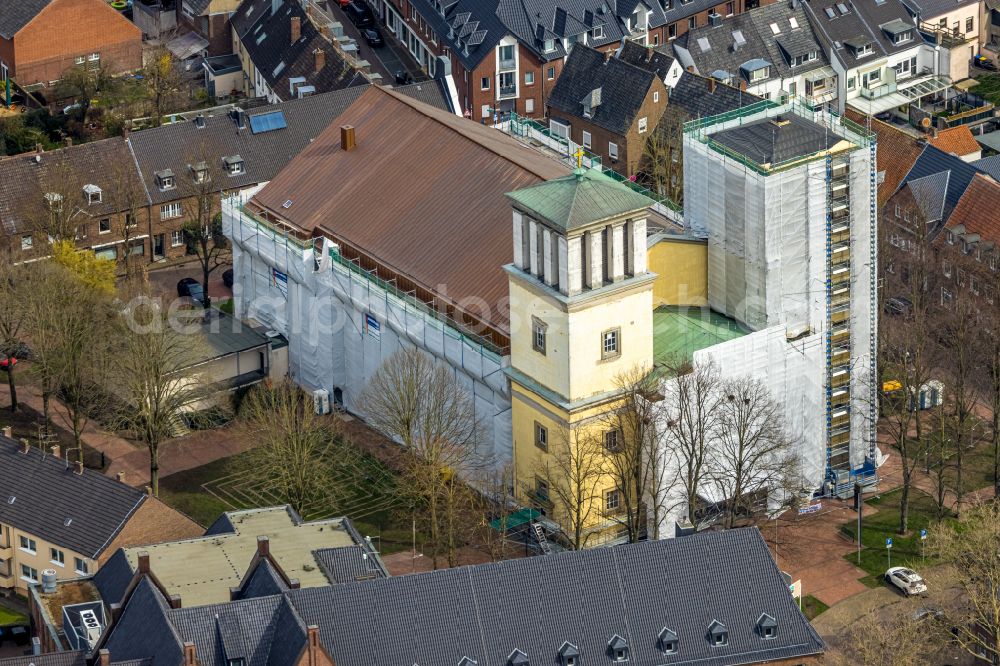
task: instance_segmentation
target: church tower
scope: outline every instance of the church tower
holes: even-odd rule
[[[557,456],[563,456],[584,437],[613,448],[620,434],[610,431],[601,416],[614,408],[621,396],[616,383],[620,376],[637,368],[651,369],[653,360],[653,283],[656,275],[647,270],[646,217],[650,199],[594,170],[577,169],[573,174],[509,193],[513,208],[514,263],[505,267],[509,278],[511,348],[510,363],[515,485],[521,502],[539,508],[568,531],[565,502],[556,502],[559,494],[553,484],[566,483],[566,479],[552,478]],[[588,529],[602,542],[616,522],[608,516],[619,508],[612,479],[602,480],[593,498],[602,505],[589,511]]]

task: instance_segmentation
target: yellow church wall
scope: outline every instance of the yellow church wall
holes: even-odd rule
[[[524,285],[520,280],[512,278],[509,280],[511,365],[547,388],[565,397],[569,395],[570,360],[568,340],[567,317],[560,303],[552,298],[546,297]],[[532,347],[532,316],[546,323],[546,351],[543,355]]]
[[[654,244],[648,251],[649,270],[658,274],[653,287],[654,308],[663,305],[684,305],[702,307],[707,306],[707,244],[705,240],[668,237]]]

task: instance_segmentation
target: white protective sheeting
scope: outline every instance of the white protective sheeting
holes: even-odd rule
[[[233,243],[236,316],[256,318],[282,333],[289,341],[289,372],[294,380],[308,390],[325,388],[349,410],[365,417],[364,405],[358,400],[361,392],[382,363],[402,346],[414,346],[449,364],[459,382],[474,398],[476,413],[486,432],[480,453],[506,465],[512,458],[512,436],[509,387],[502,369],[503,359],[469,340],[436,319],[418,305],[389,293],[366,276],[336,260],[319,259],[311,246],[302,247],[243,213],[232,201],[223,202],[224,231]],[[337,252],[328,240],[324,245],[328,252]]]

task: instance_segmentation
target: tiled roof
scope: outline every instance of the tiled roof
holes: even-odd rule
[[[950,215],[978,171],[975,167],[956,156],[942,151],[930,145],[926,145],[924,149],[903,181],[905,183],[930,175],[950,171],[946,189],[943,220],[950,225]]]
[[[870,124],[870,129],[877,134],[877,150],[876,154],[877,170],[883,176],[878,188],[878,201],[881,206],[894,194],[922,152],[923,147],[916,138],[892,125],[848,109],[845,114],[847,118],[862,125]]]
[[[730,111],[762,101],[762,98],[725,84],[684,71],[669,93],[669,103],[682,109],[692,119],[709,117]]]
[[[89,558],[97,558],[104,550],[146,498],[145,493],[92,470],[84,469],[83,475],[75,473],[75,465],[33,447],[25,454],[14,440],[0,438],[0,522],[63,548],[80,553]]]
[[[241,20],[239,24],[248,26],[239,35],[244,48],[257,71],[282,101],[294,98],[289,85],[290,78],[305,78],[303,85],[313,86],[318,93],[333,91],[367,83],[365,76],[352,68],[340,51],[321,35],[297,2],[287,1],[279,5],[277,12],[272,12],[273,0],[248,0],[237,10],[236,15],[255,15],[257,20]],[[291,39],[291,20],[294,16],[299,19],[301,36],[293,43]],[[316,71],[316,50],[325,53],[323,67]]]
[[[880,57],[912,49],[922,42],[910,15],[900,0],[886,0],[882,2],[863,0],[803,0],[803,5],[809,13],[812,26],[820,40],[827,48],[831,48],[848,69],[861,66]],[[913,26],[914,39],[896,45],[881,27],[897,20],[904,21]],[[845,44],[856,42],[862,44],[872,44],[873,54],[858,58]],[[847,13],[840,10],[841,5]]]
[[[671,67],[675,61],[675,57],[669,53],[641,45],[631,40],[625,40],[615,57],[625,62],[656,73],[661,80],[665,79]]]
[[[40,655],[34,655],[4,658],[0,658],[0,666],[86,666],[87,662],[87,654],[82,651],[67,651],[65,652],[53,652]]]
[[[655,71],[643,69],[585,46],[577,46],[572,52],[564,65],[563,70],[551,92],[547,103],[556,110],[577,118],[584,117],[584,100],[589,98],[594,90],[600,90],[600,103],[592,109],[589,121],[615,134],[624,135],[633,124],[636,116],[651,87],[657,79]]]
[[[981,171],[989,175],[999,182],[1000,182],[1000,154],[972,161],[971,164]]]
[[[581,169],[570,175],[540,183],[511,192],[507,195],[516,205],[538,219],[543,219],[566,233],[595,222],[644,210],[654,203],[649,198],[598,171]]]
[[[118,603],[122,600],[133,577],[134,573],[124,550],[119,548],[98,570],[94,576],[93,581],[105,604]]]
[[[794,114],[786,114],[781,122],[777,122],[773,119],[763,119],[718,132],[710,136],[713,140],[753,160],[758,164],[775,164],[802,157],[821,151],[829,149],[842,140],[840,136],[832,134],[823,127]]]
[[[141,659],[152,658],[157,666],[179,666],[184,663],[183,640],[169,617],[167,604],[161,593],[148,578],[143,577],[130,595],[119,618],[113,626],[104,643],[104,647],[118,659]]]
[[[0,2],[0,37],[9,40],[35,17],[40,11],[49,5],[52,0],[19,0]]]
[[[976,152],[981,151],[981,147],[975,139],[968,125],[961,125],[954,127],[939,131],[936,137],[929,138],[929,143],[935,147],[945,152],[954,154],[960,157]]]
[[[797,608],[757,528],[691,535],[687,537],[551,555],[287,593],[306,624],[319,626],[323,643],[335,663],[362,666],[389,664],[419,664],[423,666],[454,666],[465,656],[481,664],[504,664],[515,649],[524,652],[532,663],[555,663],[557,651],[567,641],[576,646],[584,660],[604,661],[609,640],[616,634],[626,639],[632,666],[654,666],[665,662],[656,638],[665,627],[678,635],[678,654],[670,656],[670,664],[710,664],[724,666],[798,658],[823,651],[823,643]],[[729,630],[728,646],[714,648],[705,637],[712,620],[722,622]],[[756,632],[756,623],[764,612],[777,620],[777,637],[765,640]]]
[[[996,214],[1000,209],[1000,183],[983,174],[976,174],[956,206],[948,221],[948,226],[953,227],[963,225],[967,233],[979,234],[983,240],[1000,244],[1000,214]]]
[[[288,586],[271,564],[269,560],[265,558],[260,560],[252,572],[242,581],[239,598],[245,599],[280,594],[288,590]]]
[[[978,0],[903,0],[904,4],[911,9],[911,11],[925,21],[931,21],[937,17],[952,12],[957,9],[963,7],[972,7],[978,5]]]
[[[383,578],[389,576],[382,566],[381,561],[368,555],[365,548],[361,546],[349,546],[347,547],[316,550],[313,554],[317,562],[329,580],[331,584],[336,584],[374,578]]]
[[[927,223],[937,223],[943,219],[947,190],[951,172],[943,171],[908,181],[904,187],[908,188],[923,219]]]
[[[434,293],[439,285],[447,285],[447,299],[456,303],[471,295],[490,304],[493,325],[506,329],[507,279],[501,267],[512,260],[506,191],[567,174],[569,168],[497,131],[422,104],[393,91],[372,87],[253,198],[251,203],[300,228],[326,234],[346,248],[367,254],[382,266]],[[345,152],[340,145],[340,125],[355,126],[357,148]],[[393,197],[385,196],[386,183],[393,183]]]

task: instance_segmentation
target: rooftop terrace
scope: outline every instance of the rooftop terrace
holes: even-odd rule
[[[653,327],[654,345],[654,359],[655,363],[674,366],[690,363],[695,352],[726,341],[741,337],[749,332],[735,320],[707,308],[676,306],[661,306],[654,311]]]

